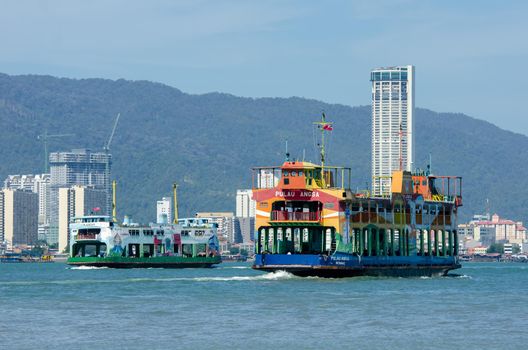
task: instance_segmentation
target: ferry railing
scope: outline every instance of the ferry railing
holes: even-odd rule
[[[314,212],[298,212],[276,211],[271,211],[271,220],[274,221],[320,221],[320,211]]]

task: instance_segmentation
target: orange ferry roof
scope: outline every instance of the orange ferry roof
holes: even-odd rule
[[[297,161],[285,161],[281,167],[285,169],[299,169],[314,168],[319,166],[309,162]]]

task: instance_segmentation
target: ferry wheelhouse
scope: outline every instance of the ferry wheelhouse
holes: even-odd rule
[[[221,262],[218,240],[216,234],[216,228],[213,224],[189,227],[177,224],[151,225],[119,225],[108,216],[84,216],[73,218],[70,224],[70,256],[66,262],[71,265],[75,265],[123,268],[146,267],[182,268],[187,267],[210,267]]]
[[[344,277],[369,275],[376,276],[421,276],[444,275],[449,271],[460,267],[458,261],[457,208],[462,205],[462,178],[454,176],[438,176],[423,172],[396,171],[392,175],[391,192],[377,197],[365,192],[353,192],[350,188],[351,168],[324,166],[324,150],[322,150],[322,165],[299,161],[287,161],[279,167],[258,167],[253,169],[253,197],[256,202],[256,237],[254,269],[269,271],[284,270],[300,276]],[[277,181],[263,181],[263,179],[277,179]]]

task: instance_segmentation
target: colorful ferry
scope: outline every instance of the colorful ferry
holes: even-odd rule
[[[366,192],[355,192],[350,189],[351,168],[324,165],[324,132],[333,129],[323,116],[322,121],[317,123],[322,134],[320,166],[309,162],[287,160],[279,167],[258,167],[253,169],[253,198],[256,202],[255,260],[253,269],[271,271],[284,270],[299,276],[341,277],[364,276],[424,276],[445,275],[451,270],[460,268],[458,257],[457,210],[462,204],[462,177],[433,175],[426,171],[411,172],[400,170],[392,173],[390,192],[376,196]]]
[[[177,205],[175,205],[175,222],[171,224],[160,224],[140,225],[128,223],[118,224],[115,218],[115,194],[113,217],[93,215],[73,218],[70,224],[69,257],[67,261],[69,265],[101,267],[126,268],[145,268],[150,267],[169,268],[210,267],[221,262],[219,250],[219,244],[216,233],[217,228],[215,224],[204,222],[189,224],[185,220],[178,224]],[[176,204],[176,186],[174,186],[174,201]]]

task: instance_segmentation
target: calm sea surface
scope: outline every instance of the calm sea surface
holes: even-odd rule
[[[295,348],[310,349],[464,349],[519,349],[528,347],[528,264],[498,263],[466,263],[457,276],[437,278],[360,278],[337,279],[298,278],[283,272],[268,274],[251,270],[247,264],[225,263],[214,269],[134,269],[128,270],[71,268],[61,263],[44,264],[0,264],[0,349],[202,349],[206,348],[263,349]]]

